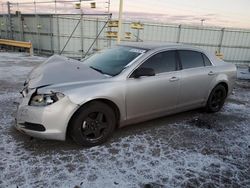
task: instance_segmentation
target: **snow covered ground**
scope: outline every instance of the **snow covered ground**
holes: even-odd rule
[[[238,77],[243,78],[237,82],[234,94],[230,96],[221,112],[214,114],[208,114],[197,110],[142,123],[117,130],[111,140],[104,145],[91,148],[84,148],[76,145],[70,140],[63,142],[34,139],[20,133],[14,129],[14,121],[16,106],[12,103],[21,97],[19,93],[27,73],[36,65],[46,59],[42,57],[31,57],[22,53],[10,53],[0,52],[0,187],[88,187],[152,187],[156,188],[165,187],[250,187],[250,86],[249,73],[244,69],[238,70]]]

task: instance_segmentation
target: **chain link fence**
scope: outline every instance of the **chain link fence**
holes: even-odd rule
[[[63,52],[63,55],[76,58],[82,58],[85,54],[111,46],[116,43],[116,39],[107,38],[106,32],[112,30],[105,25],[112,15],[96,15],[94,18],[87,15],[77,14],[21,14],[18,12],[15,14],[4,14],[0,15],[0,32],[1,38],[11,39],[23,41],[31,41],[33,44],[35,52],[39,54],[42,53],[50,54]],[[143,23],[143,29],[141,30],[131,29],[131,22],[124,22],[122,32],[125,36],[125,32],[130,32],[132,35],[131,41],[153,41],[185,43],[203,48],[213,53],[218,52],[223,53],[225,61],[242,64],[250,63],[250,30],[244,29],[221,28],[213,27],[182,25],[176,25],[153,23]],[[130,40],[123,37],[123,40]]]

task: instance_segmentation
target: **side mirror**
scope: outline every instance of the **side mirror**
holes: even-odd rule
[[[147,68],[141,67],[137,69],[133,72],[132,77],[134,78],[138,78],[144,76],[155,76],[155,73],[153,69],[151,68]]]

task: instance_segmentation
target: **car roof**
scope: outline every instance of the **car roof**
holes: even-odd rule
[[[124,46],[128,46],[132,47],[145,49],[148,50],[152,50],[160,48],[185,48],[197,50],[200,48],[196,48],[192,46],[178,43],[162,42],[124,42],[119,45]]]
[[[172,48],[180,50],[192,50],[204,53],[205,54],[206,54],[209,58],[211,62],[212,60],[213,64],[217,64],[218,61],[220,61],[220,65],[222,61],[217,58],[214,53],[209,52],[198,47],[191,45],[184,44],[180,43],[160,42],[124,42],[118,45],[123,46],[127,46],[131,47],[144,49],[147,50],[155,50],[170,49]]]

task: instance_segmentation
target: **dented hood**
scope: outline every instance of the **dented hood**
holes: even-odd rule
[[[57,55],[54,55],[51,57],[46,61],[37,67],[32,70],[27,79],[26,82],[27,83],[29,88],[35,88],[47,85],[57,84],[61,83],[72,82],[82,81],[97,80],[106,78],[106,76],[90,68],[79,61]]]

